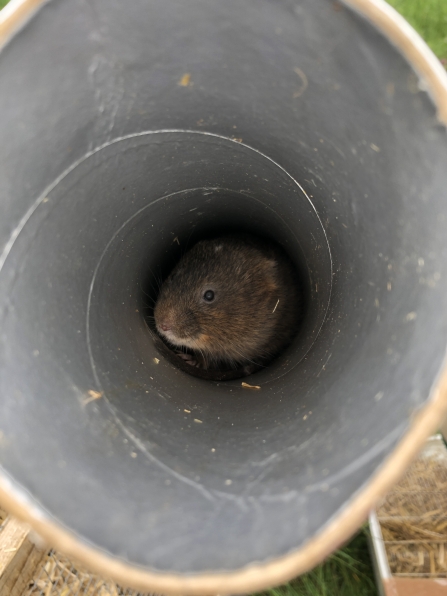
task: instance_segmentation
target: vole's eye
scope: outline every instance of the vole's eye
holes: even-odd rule
[[[203,299],[207,302],[211,302],[214,300],[215,294],[212,290],[208,290],[204,292]]]

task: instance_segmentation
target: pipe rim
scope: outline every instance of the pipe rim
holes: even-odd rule
[[[41,538],[53,547],[97,573],[114,580],[126,587],[132,587],[138,590],[150,590],[165,594],[203,595],[216,594],[248,593],[285,582],[309,570],[346,541],[366,519],[380,497],[400,479],[429,436],[447,414],[447,357],[442,370],[433,386],[426,404],[414,417],[408,431],[393,452],[384,462],[365,487],[357,492],[348,506],[326,524],[322,531],[296,551],[264,563],[257,562],[233,572],[202,573],[191,575],[171,574],[152,571],[130,564],[99,550],[76,537],[68,528],[49,520],[39,508],[33,505],[15,488],[12,480],[7,475],[0,475],[0,502],[11,513],[30,525]],[[447,73],[431,50],[405,19],[383,0],[341,0],[344,4],[368,19],[398,50],[420,76],[436,107],[439,121],[447,127]],[[0,13],[0,51],[27,22],[50,0],[12,0]]]

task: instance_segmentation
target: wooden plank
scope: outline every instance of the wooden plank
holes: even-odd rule
[[[37,566],[44,556],[46,552],[36,548],[27,538],[29,528],[25,525],[14,518],[9,517],[3,524],[0,533],[0,596],[19,596],[24,590],[18,591],[29,582]]]
[[[28,533],[28,527],[10,516],[3,525],[0,535],[0,578],[2,577],[21,547]]]
[[[389,582],[389,590],[385,593],[390,596],[447,596],[447,579],[409,578],[399,578],[393,577]]]
[[[11,591],[4,593],[10,596],[23,596],[28,587],[35,576],[38,568],[42,562],[47,556],[48,552],[47,549],[43,550],[32,544],[32,549],[18,575],[15,582],[9,589]],[[1,590],[0,595],[1,596]]]

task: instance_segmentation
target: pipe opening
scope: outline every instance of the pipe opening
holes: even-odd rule
[[[291,370],[300,362],[312,345],[324,320],[330,295],[331,277],[330,255],[324,231],[311,203],[299,186],[284,170],[256,151],[227,139],[205,135],[186,133],[169,133],[133,139],[137,146],[130,151],[126,140],[123,147],[114,147],[120,154],[120,171],[126,171],[123,156],[131,155],[133,169],[139,161],[142,172],[135,176],[130,186],[122,184],[114,201],[127,201],[130,191],[132,214],[113,235],[101,257],[95,277],[92,294],[95,298],[89,316],[116,320],[118,329],[132,320],[132,327],[141,347],[137,360],[147,361],[149,340],[156,344],[157,354],[184,371],[190,372],[191,367],[182,363],[157,337],[150,322],[153,308],[161,283],[181,257],[199,240],[229,233],[249,233],[278,243],[296,267],[303,293],[303,316],[298,333],[290,346],[259,374],[270,379],[279,377]],[[221,374],[199,372],[197,376],[217,381],[241,377],[240,371]],[[118,332],[119,352],[133,353],[136,337],[130,336],[125,344],[121,346],[124,331]],[[172,190],[157,197],[158,188]],[[112,177],[110,185],[119,184]],[[106,286],[97,285],[108,279]],[[148,327],[153,332],[146,338]]]

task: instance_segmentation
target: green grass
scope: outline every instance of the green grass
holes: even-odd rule
[[[7,3],[8,5],[9,0],[0,0],[0,9],[4,7]]]
[[[444,63],[447,62],[447,0],[388,0],[391,5],[406,18],[406,19],[422,36],[433,51]]]
[[[375,584],[367,542],[366,527],[343,549],[333,554],[326,561],[309,572],[282,586],[262,593],[256,596],[377,596],[377,590]]]

